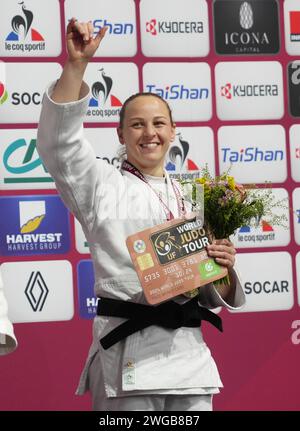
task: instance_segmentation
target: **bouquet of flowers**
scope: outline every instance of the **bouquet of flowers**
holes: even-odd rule
[[[273,225],[287,226],[287,217],[284,215],[277,215],[273,212],[275,208],[287,208],[287,203],[285,199],[280,200],[276,200],[269,185],[267,185],[263,188],[258,188],[254,185],[244,186],[236,183],[234,177],[229,175],[229,171],[213,178],[206,167],[200,177],[190,181],[182,181],[181,183],[185,192],[189,190],[189,200],[194,206],[197,212],[197,189],[201,184],[203,188],[204,226],[210,235],[216,239],[229,238],[239,228],[246,225],[256,227],[262,222],[262,218]],[[227,282],[223,279],[218,282]],[[202,205],[198,205],[198,210],[201,206]]]

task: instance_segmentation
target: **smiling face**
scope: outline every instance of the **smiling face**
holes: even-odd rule
[[[154,176],[163,176],[164,168],[164,160],[170,144],[175,138],[175,124],[171,121],[170,113],[166,104],[157,97],[149,95],[141,95],[130,101],[126,106],[124,118],[121,125],[118,129],[118,134],[120,143],[126,145],[127,160],[142,172]]]

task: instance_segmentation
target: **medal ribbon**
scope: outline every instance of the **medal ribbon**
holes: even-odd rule
[[[121,169],[130,173],[146,183],[155,194],[158,197],[159,201],[163,207],[167,217],[167,220],[171,220],[174,219],[174,215],[165,203],[157,192],[151,185],[140,171],[132,164],[125,159],[122,164]],[[184,201],[177,186],[174,181],[171,180],[171,184],[176,198],[179,216],[182,217],[185,213]]]

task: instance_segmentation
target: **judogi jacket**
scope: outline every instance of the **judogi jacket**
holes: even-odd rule
[[[84,96],[81,100],[67,103],[56,103],[51,100],[52,84],[44,96],[38,131],[37,147],[42,160],[55,181],[58,190],[65,204],[80,222],[89,245],[94,267],[95,281],[94,289],[97,296],[147,304],[137,275],[135,271],[125,243],[127,237],[136,232],[166,222],[165,214],[158,198],[148,185],[129,172],[121,172],[105,161],[97,159],[91,146],[84,136],[83,121],[90,97],[88,86],[84,84]],[[105,391],[108,397],[127,395],[139,393],[215,393],[222,385],[216,365],[207,346],[203,340],[200,328],[181,327],[175,330],[167,329],[154,325],[148,327],[129,336],[106,350],[101,347],[99,340],[127,319],[112,317],[98,316],[94,319],[93,330],[93,341],[80,381],[77,393],[84,393],[88,388],[88,371],[90,363],[96,354],[100,354]],[[235,297],[232,304],[227,304],[221,297],[213,285],[209,284],[200,289],[199,302],[208,309],[223,306],[230,308],[239,308],[245,303],[245,297],[237,275]],[[173,190],[169,189],[168,194],[173,197],[168,201],[174,216],[179,217]],[[174,299],[181,304],[189,299],[181,295]],[[153,179],[153,187],[157,180]]]
[[[17,341],[14,332],[13,326],[9,319],[7,314],[8,310],[7,303],[6,299],[4,295],[4,290],[2,277],[0,271],[0,355],[4,355],[12,352],[16,349],[17,345]]]

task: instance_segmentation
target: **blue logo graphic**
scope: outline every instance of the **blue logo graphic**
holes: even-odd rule
[[[0,254],[4,256],[19,256],[49,254],[59,254],[68,252],[70,248],[70,237],[69,214],[61,200],[58,196],[41,195],[37,196],[24,196],[0,197],[1,214],[0,235]]]
[[[257,147],[248,147],[244,149],[238,150],[240,151],[235,151],[228,147],[229,148],[221,148],[222,154],[222,162],[229,162],[234,163],[238,162],[242,163],[253,162],[267,162],[280,161],[284,160],[284,152],[281,150],[264,150]]]
[[[168,85],[164,88],[160,88],[153,84],[146,84],[146,91],[148,92],[155,93],[166,100],[174,100],[178,99],[183,100],[197,100],[208,99],[209,95],[209,88],[190,88],[186,87],[182,84],[178,84]]]
[[[80,317],[87,319],[92,319],[96,315],[97,305],[97,299],[94,294],[94,274],[93,265],[91,260],[83,260],[78,263],[77,269],[78,291],[79,303],[79,307]]]

